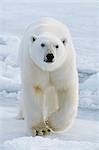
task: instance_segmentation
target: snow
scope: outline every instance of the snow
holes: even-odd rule
[[[0,2],[0,150],[35,150],[46,149],[50,150],[54,149],[71,150],[99,150],[99,143],[98,145],[99,138],[99,77],[99,62],[98,60],[99,54],[98,50],[99,46],[98,28],[99,24],[97,22],[97,13],[98,3],[94,0],[85,0],[81,1],[75,0],[76,1],[71,0],[68,2],[65,0],[60,1],[60,0],[49,1],[41,0],[42,1],[28,0],[30,1],[24,0],[4,0]],[[59,20],[68,25],[71,32],[73,38],[73,42],[77,53],[77,65],[79,74],[80,84],[80,92],[79,109],[77,117],[74,124],[71,129],[67,132],[57,134],[44,137],[30,137],[26,135],[25,128],[25,124],[24,120],[17,120],[16,118],[21,91],[21,84],[19,63],[18,56],[18,49],[21,38],[24,31],[28,25],[38,18],[42,17],[47,16],[53,17]]]
[[[65,142],[61,140],[57,139],[52,139],[46,138],[47,143],[46,141],[45,143],[45,138],[39,137],[34,138],[30,137],[25,137],[23,138],[15,139],[11,141],[7,141],[1,148],[1,150],[13,150],[11,149],[16,150],[35,150],[33,149],[38,150],[52,150],[54,146],[54,150],[61,150],[59,149],[66,150],[64,149],[73,150],[97,150],[99,145],[96,143],[87,142],[73,141],[67,141]],[[72,143],[72,148],[71,146]]]

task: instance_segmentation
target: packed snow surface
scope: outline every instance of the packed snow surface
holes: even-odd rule
[[[5,142],[5,143],[2,147],[1,145],[1,150],[53,150],[54,147],[54,150],[67,150],[65,149],[70,150],[98,150],[99,146],[98,148],[99,144],[97,143],[86,142],[76,141],[64,141],[57,139],[44,138],[40,137],[32,138],[34,137],[23,137],[25,138],[13,139],[15,140]]]

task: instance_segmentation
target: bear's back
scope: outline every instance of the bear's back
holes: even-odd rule
[[[39,36],[41,34],[45,33],[49,33],[61,38],[66,37],[67,33],[68,35],[68,30],[67,26],[60,22],[52,18],[40,18],[42,19],[38,20],[30,25],[27,29],[26,32],[26,34],[30,35],[30,34],[34,35],[33,34],[37,36]]]

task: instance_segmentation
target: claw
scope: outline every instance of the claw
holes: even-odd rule
[[[49,129],[46,131],[51,132],[51,130]]]
[[[36,129],[36,137],[38,135],[38,131]]]

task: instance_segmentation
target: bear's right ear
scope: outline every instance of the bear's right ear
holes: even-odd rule
[[[34,36],[32,36],[32,42],[35,42],[36,41],[36,37]]]

